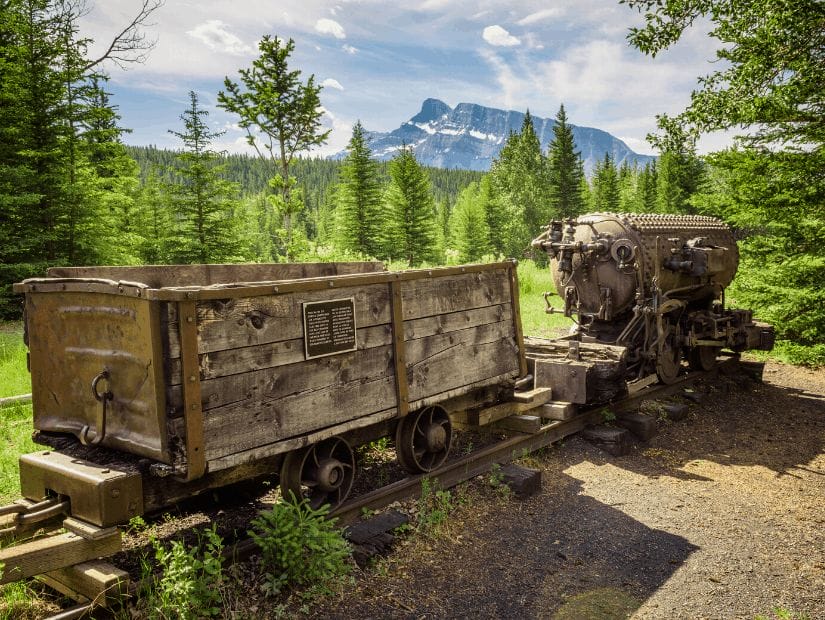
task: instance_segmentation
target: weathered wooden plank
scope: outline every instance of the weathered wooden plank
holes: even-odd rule
[[[339,262],[337,263],[287,263],[265,264],[215,264],[181,265],[115,266],[85,267],[52,267],[47,272],[50,277],[73,278],[101,278],[119,281],[140,282],[152,288],[190,286],[207,286],[240,282],[251,282],[270,281],[352,274],[370,273],[384,270],[384,265],[379,262]]]
[[[465,424],[479,426],[490,424],[509,416],[536,410],[537,408],[547,406],[540,403],[543,399],[537,399],[539,400],[528,402],[506,401],[487,407],[468,411],[464,413],[459,421]]]
[[[213,379],[258,370],[302,362],[305,358],[303,338],[299,338],[249,347],[243,347],[200,354],[200,375],[202,380]],[[391,344],[391,325],[378,325],[372,327],[362,328],[357,331],[357,349],[367,349]],[[181,384],[180,359],[171,360],[169,385]]]
[[[201,392],[205,411],[232,404],[238,404],[251,410],[255,409],[259,404],[306,392],[344,385],[353,381],[364,381],[376,378],[393,376],[391,346],[384,346],[301,362],[284,366],[263,369],[247,373],[207,380],[201,383]],[[171,417],[179,416],[182,403],[180,386],[174,386],[169,392],[169,406],[172,410]],[[380,404],[385,408],[395,405],[391,402]]]
[[[64,593],[77,593],[98,605],[106,606],[110,603],[120,602],[128,590],[129,580],[129,574],[106,561],[94,560],[50,572],[42,577],[47,584]]]
[[[408,364],[407,371],[411,402],[465,385],[473,384],[485,378],[504,374],[511,370],[518,372],[518,359],[517,348],[512,337],[512,322],[506,321],[471,329],[428,337],[408,342]]]
[[[533,415],[514,415],[500,420],[494,423],[494,427],[506,430],[529,434],[538,432],[541,429],[542,421],[541,417]]]
[[[391,409],[377,412],[358,418],[348,419],[344,422],[303,435],[267,444],[260,443],[240,452],[236,452],[209,460],[210,471],[219,471],[259,460],[300,448],[336,435],[341,435],[347,432],[381,423],[397,417],[397,409]]]
[[[405,339],[410,340],[425,338],[429,336],[463,330],[484,325],[512,320],[512,308],[506,304],[497,304],[492,306],[488,306],[405,321],[404,325]]]
[[[0,564],[5,566],[0,578],[1,584],[52,571],[100,557],[109,556],[121,551],[121,534],[116,528],[112,528],[106,536],[93,540],[88,540],[73,533],[66,533],[39,539],[0,550]]]
[[[493,305],[510,303],[509,277],[506,269],[496,269],[485,272],[471,273],[442,277],[405,281],[402,285],[402,295],[405,320],[437,315]]]
[[[299,292],[280,295],[275,294],[262,296],[233,299],[202,301],[198,303],[199,353],[204,353],[300,338],[303,336],[302,303],[354,297],[357,328],[390,323],[389,289],[384,283],[359,287],[350,287],[330,290]],[[177,336],[176,317],[170,317],[168,324],[168,342],[169,354],[172,358],[179,357],[179,340]]]
[[[453,412],[458,412],[483,406],[495,402],[506,386],[512,387],[513,380],[517,373],[511,370],[501,375],[489,377],[471,384],[466,384],[448,391],[436,394],[411,402],[410,406],[413,411],[431,405],[440,405],[452,416]]]
[[[529,404],[534,407],[547,402],[551,400],[553,392],[551,388],[547,387],[540,387],[530,390],[513,393],[513,398],[516,402]]]
[[[564,421],[571,419],[575,414],[577,410],[576,405],[570,402],[560,401],[556,401],[542,405],[541,414],[542,418],[551,420]]]

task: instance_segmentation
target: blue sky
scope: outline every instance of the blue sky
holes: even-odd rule
[[[197,92],[213,127],[226,130],[217,147],[238,153],[248,149],[235,117],[216,107],[216,95],[226,75],[236,80],[238,69],[250,66],[257,53],[257,43],[265,33],[296,40],[291,65],[326,86],[321,94],[325,124],[333,131],[329,142],[318,154],[330,154],[344,147],[358,118],[368,130],[390,131],[417,112],[423,100],[432,96],[452,105],[468,102],[553,117],[563,101],[571,123],[601,128],[621,138],[636,152],[653,153],[643,138],[655,128],[655,114],[683,110],[698,77],[711,71],[712,46],[701,27],[693,29],[676,47],[652,59],[632,50],[626,43],[627,28],[642,23],[639,14],[614,0],[487,1],[435,0],[396,2],[373,0],[237,0],[233,2],[166,0],[145,30],[157,43],[145,64],[130,66],[127,72],[111,67],[112,102],[119,107],[123,126],[134,130],[126,139],[128,143],[176,147],[179,141],[166,130],[181,128],[180,115],[187,105],[189,90]],[[138,10],[139,0],[99,0],[81,23],[81,32],[101,45]],[[728,136],[718,135],[702,140],[699,151],[713,150],[728,143]]]

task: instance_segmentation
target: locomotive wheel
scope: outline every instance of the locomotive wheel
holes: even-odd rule
[[[355,466],[354,452],[346,441],[338,437],[333,437],[299,450],[288,453],[283,462],[280,477],[281,494],[288,499],[292,493],[297,500],[306,499],[314,510],[325,504],[330,504],[332,510],[342,504],[350,492],[354,480]]]
[[[452,435],[451,423],[448,414],[443,408],[436,406],[429,406],[408,415],[399,422],[396,432],[396,451],[399,464],[410,473],[425,473],[433,470],[440,466],[446,459],[450,448]]]
[[[702,346],[698,346],[690,349],[688,356],[689,364],[691,369],[696,370],[709,371],[716,367],[717,363],[717,356],[722,347]]]
[[[670,324],[665,324],[663,337],[664,341],[656,360],[656,373],[663,384],[671,384],[677,379],[681,366],[681,349],[678,342],[678,336],[676,328]]]

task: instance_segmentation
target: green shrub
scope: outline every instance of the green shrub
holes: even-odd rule
[[[254,528],[248,533],[261,550],[265,573],[264,591],[269,595],[275,595],[290,587],[324,584],[346,575],[352,567],[348,561],[351,554],[349,545],[335,526],[336,519],[327,519],[329,506],[325,505],[315,511],[306,501],[297,502],[294,497],[289,501],[285,500],[276,504],[269,510],[263,512],[251,522]]]
[[[424,477],[421,481],[421,496],[417,503],[417,526],[419,531],[425,533],[432,533],[438,530],[446,521],[450,512],[454,509],[452,494],[447,490],[440,489],[437,481]]]
[[[223,583],[223,541],[217,533],[213,524],[212,528],[204,530],[200,536],[197,546],[187,549],[182,540],[172,541],[168,547],[152,537],[152,544],[161,574],[152,578],[148,591],[144,592],[140,604],[150,619],[157,620],[179,619],[186,620],[220,616],[222,606],[221,587]],[[144,565],[144,574],[152,574],[147,561]]]

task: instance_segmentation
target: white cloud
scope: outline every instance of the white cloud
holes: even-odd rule
[[[226,24],[220,20],[213,19],[205,22],[186,32],[191,37],[203,43],[212,50],[235,55],[245,55],[253,52],[253,49],[239,38],[228,30]]]
[[[342,45],[342,50],[351,55],[357,54],[358,50],[356,47],[347,44]]]
[[[535,12],[526,16],[517,22],[518,25],[526,26],[541,21],[553,18],[558,17],[564,13],[563,9],[559,7],[553,7],[555,8],[546,9]]]
[[[328,156],[336,153],[346,148],[350,138],[354,121],[341,118],[329,110],[322,107],[321,110],[323,114],[322,121],[325,128],[331,130],[327,143],[323,146],[317,149],[317,154],[324,156]]]
[[[321,86],[325,88],[329,88],[341,91],[343,91],[344,87],[337,80],[333,78],[326,78],[321,82]]]
[[[320,33],[330,35],[338,39],[343,39],[347,37],[344,29],[338,22],[326,18],[318,19],[315,25],[315,30]]]
[[[508,47],[520,45],[521,41],[516,37],[512,35],[505,29],[497,24],[484,28],[482,36],[485,41],[491,45],[496,46],[503,46]]]

